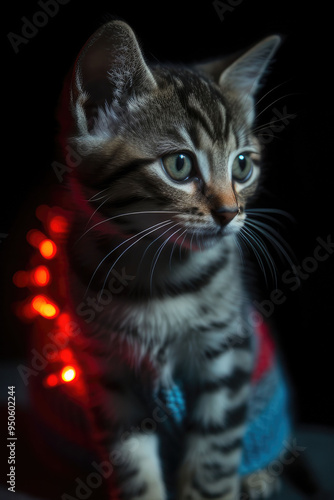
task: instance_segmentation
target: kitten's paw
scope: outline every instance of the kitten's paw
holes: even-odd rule
[[[268,498],[272,495],[280,490],[280,481],[278,477],[271,474],[268,470],[263,469],[258,471],[243,478],[242,483],[242,489],[247,496],[247,500],[260,500]]]
[[[235,476],[227,478],[218,479],[214,481],[200,481],[197,473],[185,467],[184,467],[180,476],[177,500],[206,500],[213,498],[216,500],[239,500],[239,477]]]
[[[211,497],[212,494],[208,492],[206,495],[204,492],[204,496],[196,490],[191,487],[184,489],[184,492],[182,492],[181,496],[178,496],[178,500],[207,500],[210,498],[214,498],[214,500],[238,500],[239,498],[238,494],[236,493],[228,493],[222,495],[224,496],[217,496]]]

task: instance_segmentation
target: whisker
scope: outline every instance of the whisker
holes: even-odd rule
[[[271,216],[266,214],[249,213],[248,210],[245,210],[245,211],[248,216],[247,220],[249,220],[249,215],[251,215],[253,216],[252,220],[255,222],[254,216],[266,219],[267,220],[269,220],[275,223],[281,227],[283,228],[285,227],[283,223],[274,217]]]
[[[265,270],[262,261],[259,254],[251,241],[248,239],[247,234],[248,233],[244,234],[244,228],[241,228],[241,229],[238,234],[240,237],[245,243],[247,247],[250,247],[253,252],[260,267],[265,277]]]
[[[199,240],[199,234],[197,231],[196,236],[196,241],[197,245],[200,250],[201,252],[202,250],[201,242]]]
[[[241,246],[238,240],[238,235],[239,233],[235,234],[233,234],[233,238],[237,247],[239,254],[241,263],[244,268],[244,258]]]
[[[151,269],[150,280],[150,289],[152,295],[153,276],[154,272],[158,260],[160,256],[162,251],[172,236],[178,232],[181,231],[182,227],[181,227],[170,235],[160,246],[153,258],[153,264]],[[175,225],[171,227],[167,230],[170,230],[175,227]],[[180,223],[175,224],[180,226]]]
[[[150,243],[147,246],[144,252],[138,265],[138,269],[140,267],[146,254],[148,250],[157,240],[158,239],[162,236],[167,232],[178,224],[180,223],[176,223],[176,224],[169,228],[164,232],[161,234]]]
[[[284,216],[289,219],[290,219],[290,221],[295,223],[296,221],[293,216],[287,212],[283,210],[274,208],[258,208],[248,209],[248,208],[245,210],[247,214],[248,213],[264,217],[264,216],[266,216],[261,214],[273,213],[278,214]],[[274,220],[278,222],[276,219],[272,219]]]
[[[163,223],[163,225],[150,231],[142,236],[123,251],[120,255],[114,262],[112,266],[110,267],[105,279],[101,290],[100,296],[101,298],[106,283],[109,276],[112,270],[124,254],[137,243],[148,235],[164,226],[170,224],[168,223],[172,223],[172,221],[168,221],[170,222]],[[160,236],[153,241],[155,241],[162,235],[158,235]],[[163,234],[165,234],[166,230]]]
[[[181,249],[187,235],[187,233],[186,233],[183,239],[179,248],[179,260],[181,260],[182,256]]]
[[[283,85],[289,81],[290,80],[287,80],[277,85],[271,89],[267,92],[254,103],[254,107],[256,110],[256,108],[263,99],[264,99],[271,93],[279,87]],[[249,91],[249,92],[244,95],[243,99],[246,101],[250,94],[251,94],[252,90]],[[252,111],[252,109],[251,109],[246,113],[247,118]],[[269,107],[275,103],[277,101],[275,101],[268,106]],[[240,116],[241,115],[243,111],[239,111]],[[257,118],[262,112],[255,117]],[[282,98],[284,97],[288,97],[286,96],[282,96]],[[250,135],[252,134],[247,134],[247,136]]]
[[[190,243],[190,252],[192,252],[192,244],[195,233],[196,232],[193,232]]]
[[[249,233],[249,235],[252,235],[254,239],[257,243],[259,248],[263,253],[264,257],[266,261],[271,274],[271,276],[275,284],[275,288],[277,288],[277,280],[276,267],[273,259],[271,256],[267,247],[259,235],[254,232],[250,227],[245,228]]]
[[[264,108],[261,112],[257,114],[256,119],[258,119],[267,109],[271,108],[274,104],[283,99],[289,97],[297,95],[301,95],[295,92],[293,93],[291,93],[281,96],[272,102]]]
[[[283,118],[279,118],[275,120],[271,120],[271,121],[260,125],[252,129],[252,133],[254,134],[257,133],[262,130],[266,130],[271,127],[270,126],[283,121]],[[295,114],[287,114],[289,115],[284,115],[284,119],[286,119],[291,118],[295,116]],[[272,131],[271,132],[272,134]]]
[[[109,196],[106,198],[104,197],[108,195],[105,195],[105,196],[101,198],[105,198],[103,202],[99,205],[91,215],[88,220],[86,224],[85,229],[86,229],[91,220],[94,216],[98,210],[100,210],[103,205],[108,201],[109,201],[111,196]]]
[[[279,136],[274,134],[271,132],[266,132],[268,133],[263,132],[262,133],[258,133],[257,136],[258,139],[261,143],[261,140],[267,140],[268,138],[278,140],[281,138]]]
[[[173,221],[169,220],[167,221],[161,222],[154,225],[150,227],[145,229],[138,233],[123,241],[112,250],[101,260],[99,264],[96,268],[88,284],[85,294],[85,297],[95,276],[98,270],[105,260],[120,247],[129,241],[133,239],[139,235],[145,233],[142,237],[144,237],[151,233],[146,231],[152,230],[151,232],[165,226],[165,225],[173,223],[171,222]],[[104,287],[104,285],[102,289],[103,291]]]
[[[285,258],[291,267],[293,267],[293,263],[287,251],[288,250],[293,258],[295,257],[291,248],[278,232],[269,225],[259,221],[251,221],[246,219],[246,224],[250,225],[262,233],[273,245],[275,247],[280,250],[281,253]],[[282,246],[285,245],[286,249]]]
[[[104,192],[111,189],[109,188],[111,187],[106,187],[108,188],[105,188],[97,193],[96,193],[89,199],[84,201],[90,202],[91,201],[95,201],[100,199],[107,195],[107,194],[103,196],[100,198],[95,198]]]
[[[282,86],[286,83],[287,83],[292,80],[290,79],[285,80],[285,81],[278,84],[267,92],[259,99],[257,101],[255,104],[255,106],[256,106],[272,92],[278,88]]]
[[[257,250],[256,246],[258,246],[261,250],[265,258],[271,273],[272,277],[273,277],[270,260],[268,258],[266,251],[267,250],[265,246],[260,243],[258,239],[249,229],[244,226],[241,231],[246,234],[255,244],[254,246],[252,243],[252,249],[256,257],[260,267],[265,279],[266,285],[268,286],[267,274],[266,273],[264,264],[262,260],[261,256]]]
[[[159,211],[152,210],[150,211],[145,211],[129,212],[121,214],[116,215],[112,217],[105,219],[95,224],[89,228],[80,236],[76,242],[76,244],[90,231],[94,229],[96,227],[100,225],[115,219],[126,216],[133,215],[144,214],[148,214],[171,213],[175,213],[177,214],[181,212],[177,211],[167,211],[163,210]]]
[[[169,268],[171,271],[172,256],[177,242],[180,237],[187,232],[187,229],[186,229],[181,233],[182,234],[178,236],[174,242],[171,252],[169,262]]]

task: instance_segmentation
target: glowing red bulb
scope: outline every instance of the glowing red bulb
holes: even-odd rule
[[[50,319],[54,318],[59,314],[59,310],[57,306],[45,296],[43,295],[38,295],[33,298],[33,299],[31,304],[34,310],[36,311],[42,316],[48,319]]]
[[[46,386],[51,387],[56,387],[54,386],[58,385],[58,378],[55,374],[52,374],[48,375],[44,382]]]
[[[57,216],[52,217],[49,223],[49,228],[51,232],[59,234],[62,234],[67,232],[68,224],[66,218],[60,215],[55,215]]]
[[[76,375],[76,371],[74,367],[70,365],[63,368],[63,369],[61,373],[61,377],[64,382],[69,382],[75,379]]]
[[[60,354],[60,358],[61,358],[63,362],[67,363],[73,360],[73,356],[72,351],[68,348],[64,349],[63,349]]]
[[[39,243],[38,247],[40,252],[43,257],[47,259],[51,259],[56,255],[57,251],[57,247],[56,245],[52,240],[48,239],[44,239]]]
[[[61,313],[57,319],[57,323],[59,327],[61,330],[66,331],[71,321],[71,316],[67,313]]]
[[[31,273],[31,279],[34,284],[38,286],[44,286],[48,284],[50,280],[50,273],[47,267],[41,265],[34,269]]]
[[[41,231],[34,229],[31,230],[27,232],[26,238],[30,245],[31,245],[36,248],[38,248],[40,244],[46,237]]]

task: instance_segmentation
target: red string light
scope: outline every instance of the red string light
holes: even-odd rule
[[[57,216],[52,217],[49,222],[49,230],[53,233],[60,234],[67,233],[68,223],[66,219],[66,218],[60,215],[55,215]]]
[[[60,353],[60,357],[61,359],[64,363],[68,363],[73,360],[73,355],[72,351],[68,348],[65,348],[67,349],[63,349]]]
[[[45,286],[49,283],[50,279],[50,273],[47,267],[42,265],[37,267],[31,272],[31,282],[37,286]]]
[[[51,259],[56,255],[57,251],[57,247],[55,243],[52,240],[48,239],[44,239],[39,243],[38,247],[40,252],[43,257],[47,259]]]
[[[73,366],[69,365],[65,367],[64,367],[61,373],[61,377],[64,382],[70,382],[75,379],[76,375],[76,370]]]
[[[26,238],[30,245],[39,250],[40,255],[45,259],[53,259],[58,251],[57,244],[61,245],[62,237],[68,230],[68,222],[66,218],[57,211],[45,205],[42,205],[36,208],[36,216],[43,224],[47,232],[46,234],[36,229],[32,229],[27,233]],[[55,325],[55,339],[59,328],[60,341],[63,341],[65,333],[71,321],[71,316],[66,312],[61,312],[55,302],[46,295],[40,294],[36,295],[16,305],[16,312],[22,319],[31,320],[38,315],[51,320],[57,318]],[[63,363],[63,369],[57,367],[55,372],[45,376],[43,382],[44,387],[51,388],[76,380],[75,389],[83,391],[82,384],[78,379],[79,371],[76,364],[75,358],[71,349],[65,346],[58,351],[57,363]],[[48,266],[43,265],[38,265],[31,270],[27,271],[17,271],[12,278],[15,285],[22,288],[31,286],[36,287],[43,287],[48,285],[51,280],[51,273]],[[33,262],[34,264],[38,263],[35,256]],[[51,240],[47,235],[51,235]]]
[[[57,375],[53,374],[51,374],[47,376],[44,382],[45,385],[49,387],[55,387],[59,382]]]
[[[46,237],[41,231],[34,229],[31,230],[27,232],[26,238],[29,244],[36,248],[38,248],[40,244]]]
[[[31,303],[32,307],[36,311],[42,316],[48,319],[50,319],[54,318],[59,315],[59,310],[55,303],[54,303],[44,295],[38,295],[33,298],[33,299]]]

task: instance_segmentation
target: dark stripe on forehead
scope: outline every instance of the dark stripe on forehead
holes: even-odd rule
[[[230,113],[228,107],[224,104],[222,100],[221,100],[223,108],[224,106],[225,116],[223,121],[222,119],[222,138],[226,141],[228,140],[230,132],[230,124],[231,120]]]
[[[187,130],[192,141],[196,149],[200,149],[200,133],[198,127],[193,123],[187,127]]]
[[[183,109],[184,109],[192,124],[196,122],[200,123],[200,124],[208,134],[210,138],[214,138],[214,128],[213,124],[209,120],[207,114],[202,112],[198,109],[190,102],[190,97],[188,96],[193,96],[196,101],[201,108],[201,104],[194,94],[195,86],[195,80],[193,83],[193,74],[189,81],[183,81],[183,86],[181,87],[174,79],[174,88],[177,95],[180,103]],[[177,79],[180,80],[181,75],[177,75]]]
[[[186,110],[189,117],[192,121],[200,123],[200,124],[205,131],[213,142],[216,140],[216,135],[215,130],[211,122],[209,122],[208,116],[204,113],[203,113],[194,107],[188,104]]]
[[[225,98],[219,91],[217,88],[210,86],[210,96],[207,102],[204,103],[205,107],[206,115],[212,124],[215,136],[215,141],[223,140],[227,141],[229,134],[229,127],[231,119],[230,111]],[[222,112],[221,107],[223,110]]]
[[[232,121],[231,120],[231,125],[233,136],[235,137],[236,143],[235,149],[239,149],[241,147],[240,144],[239,133],[239,129],[237,129],[234,122]]]
[[[219,89],[215,88],[210,81],[205,79],[200,75],[190,72],[185,73],[180,71],[175,74],[170,73],[169,78],[179,99],[181,105],[190,119],[190,123],[187,124],[187,129],[196,147],[195,140],[199,145],[199,131],[196,125],[200,125],[206,132],[212,141],[227,140],[229,133],[229,124],[230,114],[224,97],[219,91]],[[222,114],[220,106],[225,110]],[[198,108],[195,106],[198,102]]]
[[[199,106],[202,106],[203,112],[196,108],[191,104],[187,104],[186,110],[191,119],[199,124],[206,132],[212,141],[213,142],[222,140],[227,141],[229,134],[229,114],[228,110],[224,104],[223,99],[216,92],[208,102],[206,107],[204,109],[205,103],[199,102]],[[220,108],[220,104],[224,109],[223,114]]]
[[[206,154],[207,154],[208,163],[211,171],[212,169],[213,164],[214,166],[214,157],[212,149],[208,149],[210,150],[207,150]]]

